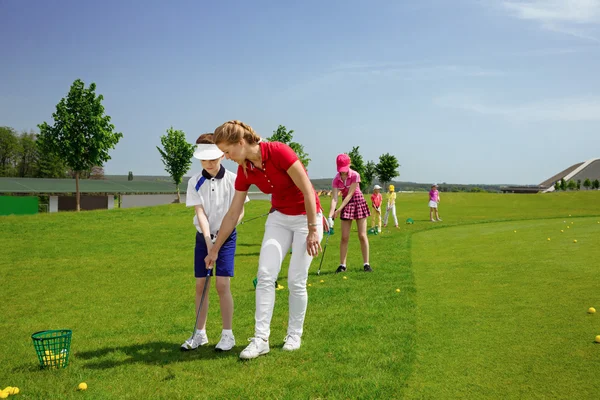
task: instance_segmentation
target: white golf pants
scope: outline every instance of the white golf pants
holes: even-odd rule
[[[390,212],[390,210],[393,217],[395,226],[398,226],[398,222],[396,214],[396,209],[394,204],[391,208],[391,210],[390,209],[386,209],[386,211],[384,219],[384,225],[387,225],[388,223],[388,219]]]
[[[302,335],[308,299],[306,286],[308,270],[313,259],[308,253],[306,247],[306,241],[308,233],[307,215],[289,216],[276,211],[268,215],[265,227],[265,232],[260,253],[256,288],[255,337],[268,339],[270,335],[270,324],[273,312],[275,299],[275,282],[281,269],[282,263],[291,246],[292,252],[288,272],[289,306],[288,335]],[[317,213],[317,229],[320,241],[323,236],[322,215]]]

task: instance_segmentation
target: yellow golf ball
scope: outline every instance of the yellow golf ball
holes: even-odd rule
[[[79,390],[87,390],[88,386],[87,383],[83,382],[79,384],[78,387]]]
[[[548,241],[552,240],[550,239],[552,238],[547,238]]]
[[[347,279],[347,276],[344,276],[343,279]]]
[[[396,290],[397,294],[398,293],[401,291],[398,287]]]
[[[567,226],[567,229],[570,229],[570,226]]]
[[[325,281],[324,280],[320,280],[320,283],[324,283]]]
[[[514,230],[514,234],[515,233],[518,231]]]
[[[572,242],[577,243],[577,240],[576,239]]]
[[[561,230],[561,233],[564,233],[564,230]]]
[[[571,222],[571,224],[574,224],[574,222]]]
[[[307,285],[310,287],[313,285],[310,283]]]
[[[591,307],[588,309],[588,313],[593,314],[596,312],[595,308],[593,307]]]
[[[598,335],[595,337],[595,341],[598,343],[600,343],[600,335]]]

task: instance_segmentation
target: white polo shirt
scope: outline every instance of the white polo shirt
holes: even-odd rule
[[[188,183],[186,198],[186,206],[190,207],[202,205],[208,220],[211,234],[216,235],[220,228],[223,218],[229,209],[233,200],[235,192],[234,184],[237,175],[227,170],[221,165],[219,172],[213,177],[205,170],[191,177]],[[198,219],[194,214],[193,222],[198,232],[202,233]],[[246,195],[245,203],[250,200]]]

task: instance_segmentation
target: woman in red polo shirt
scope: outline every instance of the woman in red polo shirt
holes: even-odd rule
[[[272,208],[266,222],[259,260],[256,291],[255,335],[239,357],[243,359],[252,359],[269,352],[270,325],[275,301],[275,283],[283,261],[291,246],[292,254],[288,270],[289,310],[288,330],[283,349],[289,351],[297,350],[300,346],[307,305],[307,294],[306,285],[309,268],[313,258],[322,250],[320,243],[323,236],[323,222],[320,202],[304,167],[293,150],[284,143],[262,141],[251,127],[239,121],[228,121],[214,131],[214,141],[227,157],[239,164],[235,187],[236,191],[229,210],[223,219],[217,239],[205,260],[208,268],[212,267],[217,259],[219,250],[225,240],[233,230],[242,211],[248,189],[253,183],[263,192],[271,195]]]

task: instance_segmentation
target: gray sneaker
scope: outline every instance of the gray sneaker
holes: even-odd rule
[[[194,350],[201,346],[202,346],[208,343],[208,339],[206,333],[201,333],[200,331],[196,331],[194,334],[181,345],[181,351],[187,351]]]

